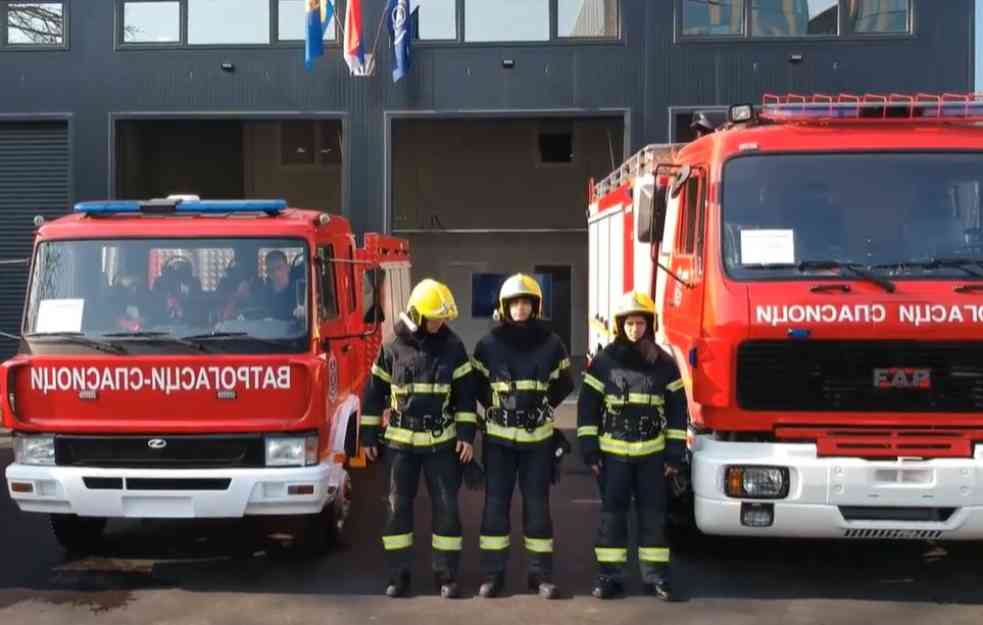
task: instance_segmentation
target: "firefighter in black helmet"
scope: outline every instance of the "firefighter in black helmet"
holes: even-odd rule
[[[510,514],[511,500],[517,480],[522,493],[525,547],[528,552],[528,587],[550,600],[558,596],[552,570],[553,534],[549,503],[549,484],[556,479],[554,460],[563,448],[553,428],[552,412],[573,389],[569,358],[561,339],[541,322],[542,292],[538,283],[529,275],[517,274],[506,280],[500,291],[496,317],[501,323],[477,344],[473,358],[478,386],[478,398],[485,407],[483,449],[486,477],[485,500],[480,537],[481,567],[484,580],[479,591],[481,597],[495,597],[502,591],[510,543]]]
[[[600,572],[592,595],[603,600],[623,593],[623,574],[628,552],[628,513],[634,497],[638,516],[639,563],[646,592],[665,600],[673,599],[669,576],[669,550],[665,536],[667,479],[678,473],[685,448],[687,414],[685,394],[677,365],[654,342],[655,307],[650,297],[641,293],[626,293],[614,316],[615,339],[594,358],[585,374],[578,402],[577,435],[584,460],[599,479],[602,496],[601,520],[594,549]]]
[[[396,325],[394,339],[381,350],[365,390],[360,424],[363,450],[368,460],[375,461],[380,443],[387,447],[389,488],[388,509],[383,541],[389,573],[386,594],[391,597],[403,597],[409,592],[413,537],[413,505],[422,469],[433,506],[433,570],[442,598],[459,597],[458,576],[462,537],[458,500],[463,466],[473,460],[473,442],[477,421],[472,366],[465,347],[445,323],[457,317],[457,309],[449,288],[428,278],[412,290],[407,311]],[[383,413],[389,411],[388,425],[382,435]]]

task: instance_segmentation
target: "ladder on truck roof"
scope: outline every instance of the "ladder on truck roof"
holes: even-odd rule
[[[596,184],[592,178],[589,185],[589,201],[592,203],[613,190],[619,188],[639,175],[647,173],[653,173],[658,165],[671,162],[676,150],[687,144],[679,143],[672,144],[650,144],[638,151],[610,174]]]

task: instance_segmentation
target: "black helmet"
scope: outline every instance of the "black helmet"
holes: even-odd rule
[[[694,113],[693,112],[690,128],[692,130],[698,134],[708,134],[713,132],[716,130],[716,126],[712,123],[704,112],[699,111]]]

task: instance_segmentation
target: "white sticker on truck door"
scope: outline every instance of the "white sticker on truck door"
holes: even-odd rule
[[[772,230],[741,230],[741,264],[746,265],[773,264],[794,264],[795,258],[794,229]]]
[[[81,332],[85,299],[47,299],[40,302],[34,331],[38,333]]]

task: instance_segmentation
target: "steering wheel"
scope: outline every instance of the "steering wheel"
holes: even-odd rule
[[[191,261],[184,256],[176,255],[168,259],[162,266],[161,275],[168,273],[178,273],[180,265],[185,265],[189,274],[193,274],[193,267]]]

